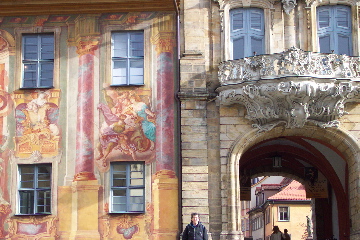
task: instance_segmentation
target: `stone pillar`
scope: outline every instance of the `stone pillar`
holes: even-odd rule
[[[174,69],[177,67],[173,65],[175,61],[174,54],[176,43],[176,32],[173,27],[176,20],[173,15],[164,15],[158,17],[158,21],[152,30],[152,36],[151,41],[156,46],[157,58],[157,81],[156,79],[157,97],[156,114],[157,118],[156,123],[156,172],[153,184],[154,222],[154,239],[159,240],[175,240],[178,233],[178,211],[178,179],[175,172],[175,129],[174,125],[175,101],[174,91],[175,79]]]
[[[296,36],[295,17],[295,9],[291,9],[293,10],[285,10],[284,19],[284,45],[286,51],[292,47],[297,47],[296,39],[297,35]]]

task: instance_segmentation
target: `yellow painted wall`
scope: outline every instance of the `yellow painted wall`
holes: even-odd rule
[[[311,208],[310,204],[274,204],[270,206],[271,210],[270,217],[271,215],[270,224],[265,225],[266,231],[266,236],[271,235],[273,226],[279,226],[280,230],[283,232],[284,229],[288,229],[288,232],[291,236],[291,240],[302,240],[306,239],[307,235],[307,220],[306,216],[311,217]],[[287,206],[291,209],[289,211],[290,213],[290,221],[278,221],[278,206]]]

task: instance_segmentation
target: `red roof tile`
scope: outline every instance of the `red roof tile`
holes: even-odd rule
[[[294,180],[291,183],[282,190],[279,192],[268,198],[270,200],[311,200],[308,198],[306,198],[306,194],[305,187],[300,183]]]

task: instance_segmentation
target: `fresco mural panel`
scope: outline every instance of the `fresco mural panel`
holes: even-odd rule
[[[97,163],[100,170],[105,171],[109,166],[109,162],[121,160],[130,161],[144,161],[148,164],[155,160],[155,155],[156,128],[155,123],[156,115],[151,109],[151,90],[135,89],[130,91],[126,90],[116,89],[110,87],[104,90],[106,103],[99,103],[98,108],[104,120],[100,129],[100,138],[99,136]]]
[[[29,155],[39,153],[46,157],[56,156],[59,152],[60,133],[60,129],[58,125],[59,111],[59,106],[58,108],[60,92],[59,90],[49,90],[47,91],[15,92],[14,95],[16,106],[15,110],[16,128],[16,133],[14,138],[15,142],[15,156],[25,158],[31,156]]]

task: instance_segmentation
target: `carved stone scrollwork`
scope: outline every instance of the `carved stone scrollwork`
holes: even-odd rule
[[[302,128],[306,122],[311,122],[321,127],[337,127],[339,118],[346,114],[344,110],[344,103],[354,101],[360,101],[360,59],[356,57],[350,57],[345,55],[312,53],[293,48],[285,52],[277,54],[263,55],[236,60],[227,61],[220,64],[218,74],[221,85],[216,91],[220,93],[217,100],[220,104],[229,105],[235,103],[245,105],[247,112],[247,118],[255,122],[253,126],[259,128],[259,131],[267,131],[280,124],[284,124],[288,128]]]
[[[255,122],[253,126],[259,128],[259,131],[268,131],[280,124],[285,124],[286,128],[302,128],[306,122],[311,122],[321,127],[337,127],[339,123],[338,119],[347,113],[344,110],[344,103],[352,101],[356,101],[360,99],[360,92],[359,83],[355,82],[336,80],[334,79],[325,81],[317,79],[308,78],[304,80],[300,78],[289,78],[284,81],[274,80],[276,81],[263,80],[252,83],[245,83],[234,86],[229,86],[218,88],[219,93],[218,100],[221,104],[228,105],[236,103],[245,105],[247,112],[247,118]]]
[[[283,6],[285,13],[289,15],[289,14],[295,7],[297,5],[296,0],[282,0]]]
[[[219,70],[218,75],[221,85],[238,84],[247,81],[251,81],[263,79],[273,79],[281,77],[296,76],[307,76],[321,78],[343,78],[360,80],[360,57],[350,57],[345,55],[327,54],[308,52],[293,47],[293,48],[281,53],[266,55],[262,55],[236,60],[231,60],[223,62],[219,65]]]

